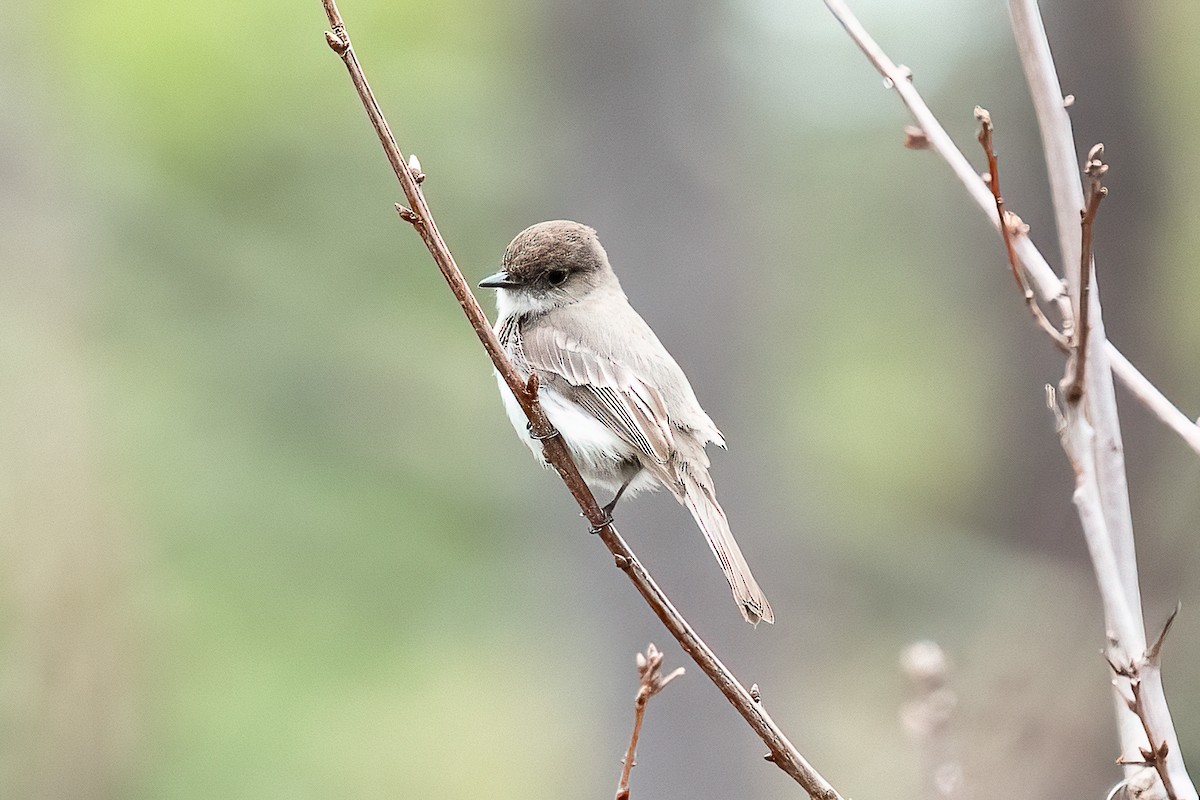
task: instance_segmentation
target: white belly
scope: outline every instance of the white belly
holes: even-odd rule
[[[582,475],[594,489],[604,489],[614,493],[628,476],[625,464],[636,459],[638,451],[594,417],[549,387],[543,386],[539,392],[539,399],[550,423],[559,431]],[[498,372],[497,379],[505,408],[510,421],[517,433],[540,461],[545,465],[541,444],[529,434],[526,415]],[[656,482],[644,470],[630,486],[628,492],[634,492],[655,487]]]

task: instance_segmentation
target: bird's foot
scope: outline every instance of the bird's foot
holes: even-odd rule
[[[559,436],[559,431],[552,426],[548,426],[548,428],[544,433],[540,434],[535,432],[532,422],[527,421],[526,424],[527,431],[530,437],[536,440],[543,441],[554,437]]]
[[[594,527],[589,530],[593,534],[598,534],[603,528],[612,524],[614,520],[613,515],[614,510],[623,493],[629,485],[630,481],[627,480],[619,489],[613,499],[607,504],[601,507],[604,517],[604,522],[599,526]]]
[[[611,511],[611,503],[610,506],[606,506],[601,509],[604,513],[603,521],[598,525],[593,526],[589,528],[589,532],[594,535],[597,535],[602,532],[605,528],[613,524],[614,520]],[[586,516],[582,513],[581,511],[581,516]]]

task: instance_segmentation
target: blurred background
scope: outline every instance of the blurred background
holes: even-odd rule
[[[611,796],[632,720],[634,654],[652,640],[689,673],[652,702],[633,779],[635,798],[796,797],[799,790],[761,758],[764,748],[649,614],[552,474],[540,471],[507,425],[487,361],[419,240],[391,208],[400,195],[341,65],[324,44],[320,3],[13,1],[0,70],[0,787],[11,798],[546,798]],[[436,219],[469,279],[492,273],[511,236],[539,219],[573,217],[597,227],[630,297],[680,362],[731,446],[713,464],[724,507],[779,617],[776,626],[746,626],[689,515],[664,495],[621,506],[620,528],[685,614],[845,796],[919,797],[922,759],[899,722],[908,690],[898,659],[911,640],[932,637],[946,650],[958,699],[948,743],[966,776],[962,797],[1101,796],[1119,776],[1099,602],[1070,500],[1071,480],[1041,389],[1061,376],[1061,360],[1028,320],[991,227],[932,153],[902,150],[905,111],[817,0],[537,2],[343,0],[342,13],[403,150],[419,154]],[[1103,140],[1113,167],[1096,241],[1109,335],[1187,414],[1200,414],[1199,197],[1190,172],[1199,88],[1195,3],[1165,0],[1151,14],[1118,0],[1063,0],[1046,19],[1082,148]],[[1001,1],[852,4],[977,164],[973,105],[992,110],[1006,198],[1056,262],[1039,142]],[[1166,649],[1166,687],[1189,764],[1200,765],[1199,459],[1119,389],[1149,628],[1185,607]]]

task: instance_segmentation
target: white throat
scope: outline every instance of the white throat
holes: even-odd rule
[[[497,289],[497,311],[500,318],[529,314],[544,313],[560,305],[547,296],[539,296],[527,291],[519,290]]]

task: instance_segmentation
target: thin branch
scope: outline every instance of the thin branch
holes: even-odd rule
[[[836,790],[808,763],[763,708],[723,664],[676,609],[631,550],[597,502],[539,404],[535,379],[526,385],[502,351],[492,329],[437,228],[414,171],[407,166],[364,75],[334,0],[322,0],[332,31],[325,34],[328,45],[342,59],[410,206],[402,216],[417,230],[497,370],[515,396],[529,420],[532,434],[542,441],[544,458],[554,467],[601,540],[655,614],[684,650],[724,695],[771,751],[773,762],[818,800],[841,800]]]
[[[865,29],[843,0],[824,0],[825,4],[855,43],[885,80],[885,86],[896,91],[923,132],[931,148],[946,162],[972,198],[999,230],[1001,223],[995,214],[995,198],[973,166],[959,149],[913,85],[911,71],[894,63]],[[1014,248],[1041,300],[1063,306],[1067,298],[1062,282],[1027,236],[1019,234],[1013,237]],[[1061,315],[1065,319],[1074,318],[1068,311]]]
[[[988,185],[995,199],[995,203],[1000,224],[1000,230],[1013,276],[1020,288],[1027,293],[1031,292],[1018,264],[1012,239],[1012,226],[1006,216],[1005,205],[1000,188],[1000,182],[997,156],[994,150],[993,135],[993,124],[989,111],[977,105],[974,112],[976,120],[981,124],[977,139],[984,150],[988,166]]]
[[[1079,276],[1074,270],[1079,262],[1078,210],[1083,207],[1084,199],[1078,176],[1078,164],[1066,101],[1062,94],[1048,41],[1036,0],[1010,0],[1009,4],[1017,47],[1030,91],[1041,134],[1060,248],[1060,257],[1069,285],[1079,287]]]
[[[1111,365],[1125,360],[1106,339],[1093,257],[1080,252],[1087,246],[1074,227],[1076,214],[1088,215],[1080,178],[1071,123],[1036,0],[1009,0],[1013,29],[1041,132],[1061,246],[1068,274],[1073,305],[1084,324],[1078,355],[1085,363],[1075,370],[1083,382],[1084,398],[1080,416],[1086,417],[1091,435],[1083,444],[1093,449],[1087,456],[1093,466],[1094,493],[1119,573],[1119,585],[1100,591],[1124,592],[1125,602],[1139,624],[1121,638],[1121,645],[1130,652],[1145,652],[1146,645],[1134,535],[1119,418],[1112,375],[1128,376]],[[1163,756],[1170,778],[1163,781],[1186,798],[1198,797],[1182,757],[1162,683],[1160,671],[1156,663],[1143,668],[1140,691],[1146,712],[1141,724],[1118,705],[1117,718],[1123,752],[1130,752],[1141,738],[1146,719],[1169,745]],[[1173,416],[1167,424],[1182,428]]]
[[[1107,194],[1107,188],[1103,186],[1102,181],[1109,168],[1101,159],[1104,149],[1102,144],[1097,144],[1089,152],[1084,171],[1088,179],[1088,188],[1086,204],[1081,214],[1081,252],[1079,317],[1076,329],[1076,341],[1073,348],[1073,370],[1066,388],[1066,401],[1072,403],[1077,403],[1082,399],[1084,392],[1091,305],[1093,230],[1100,203]]]
[[[1110,637],[1117,642],[1122,661],[1131,661],[1131,654],[1144,650],[1144,636],[1139,616],[1134,613],[1122,588],[1119,566],[1104,517],[1095,478],[1094,431],[1081,408],[1073,404],[1059,404],[1053,387],[1046,385],[1047,404],[1056,416],[1063,448],[1071,462],[1076,476],[1076,487],[1073,496],[1095,573]]]
[[[636,748],[644,718],[646,707],[649,699],[661,691],[671,681],[685,673],[681,666],[664,677],[660,671],[663,655],[651,642],[645,654],[638,653],[636,659],[640,682],[639,690],[635,698],[635,719],[630,741],[625,757],[616,793],[615,800],[629,800],[630,794],[629,782],[631,770],[635,764]]]
[[[1042,310],[1017,259],[1013,239],[1016,232],[1027,233],[1027,227],[1015,214],[1006,211],[1000,188],[998,162],[993,143],[993,124],[989,111],[976,105],[975,115],[981,126],[977,138],[985,152],[989,169],[988,184],[994,197],[1001,233],[1011,270],[1035,323],[1048,334],[1063,353],[1070,352],[1069,339],[1051,323]]]
[[[1153,765],[1161,780],[1168,800],[1177,800],[1178,796],[1173,786],[1168,765],[1169,747],[1168,741],[1164,739],[1156,742],[1145,706],[1141,681],[1133,680],[1130,685],[1133,696],[1132,710],[1142,722],[1144,731],[1150,743],[1150,747],[1141,751],[1144,757]]]
[[[1171,746],[1167,739],[1158,737],[1154,720],[1153,702],[1148,702],[1144,684],[1147,673],[1157,675],[1159,655],[1166,637],[1179,611],[1177,605],[1151,648],[1146,651],[1140,659],[1122,662],[1106,655],[1109,665],[1115,674],[1126,681],[1128,694],[1122,694],[1122,699],[1128,710],[1140,721],[1148,746],[1138,749],[1141,760],[1118,759],[1118,763],[1124,766],[1150,766],[1157,772],[1168,800],[1179,800],[1171,775],[1170,758]],[[1122,685],[1113,681],[1119,692],[1124,692]]]
[[[1187,793],[1171,795],[1171,800],[1181,798],[1196,799],[1195,791],[1179,757],[1173,723],[1164,697],[1158,660],[1161,643],[1147,651],[1141,621],[1123,590],[1119,562],[1102,508],[1100,489],[1096,475],[1095,432],[1083,411],[1082,404],[1057,403],[1053,387],[1046,385],[1047,401],[1056,417],[1063,448],[1070,460],[1076,476],[1076,486],[1073,496],[1096,577],[1113,654],[1106,657],[1118,677],[1113,686],[1121,711],[1118,716],[1122,752],[1152,753],[1140,761],[1122,757],[1118,762],[1127,769],[1145,764],[1162,768],[1163,786],[1180,787]],[[1128,720],[1138,727],[1136,737],[1130,733],[1125,724]],[[1166,746],[1150,745],[1151,742],[1167,742]],[[1132,780],[1134,772],[1125,777]]]
[[[1142,618],[1139,581],[1136,565],[1136,553],[1119,419],[1107,347],[1099,347],[1107,341],[1100,308],[1100,294],[1094,280],[1094,259],[1082,261],[1079,215],[1085,203],[1071,121],[1036,0],[1009,0],[1012,26],[1040,131],[1062,257],[1076,320],[1082,316],[1081,294],[1086,274],[1088,283],[1088,345],[1085,358],[1092,366],[1082,373],[1087,397],[1087,415],[1096,432],[1096,468],[1103,511],[1121,572],[1122,582],[1130,607]],[[1127,718],[1119,719],[1123,740],[1137,735],[1137,727]],[[1125,643],[1136,649],[1144,645],[1144,641]]]
[[[1066,258],[1071,279],[1068,293],[1026,235],[1006,240],[1016,251],[1043,298],[1058,303],[1068,339],[1090,349],[1077,370],[1086,383],[1085,402],[1070,402],[1060,407],[1050,386],[1047,395],[1058,419],[1062,442],[1076,475],[1075,502],[1096,573],[1111,638],[1126,653],[1146,653],[1120,431],[1112,388],[1113,372],[1129,385],[1133,393],[1175,430],[1183,431],[1192,424],[1129,365],[1104,336],[1098,293],[1094,291],[1092,258]],[[1070,239],[1083,245],[1073,228],[1084,205],[1065,105],[1034,0],[1014,0],[1014,25],[1039,116],[1054,193],[1063,253],[1076,253]],[[885,84],[895,88],[920,126],[931,146],[944,158],[981,207],[994,206],[999,190],[989,198],[973,171],[912,85],[910,72],[892,63],[841,0],[824,1],[885,80]],[[1162,763],[1175,790],[1190,800],[1197,796],[1182,762],[1156,662],[1143,667],[1139,691],[1145,711],[1143,723],[1161,734],[1166,747],[1151,745],[1149,749]],[[1123,748],[1136,741],[1130,730],[1131,714],[1118,713]],[[992,217],[1003,235],[1009,233],[1003,213]],[[1087,275],[1086,319],[1082,312],[1081,291],[1086,282],[1079,275]],[[1063,223],[1063,206],[1073,200],[1070,225]],[[1184,439],[1200,453],[1199,438],[1185,432]],[[1082,320],[1086,328],[1078,336],[1067,323]]]
[[[1104,339],[1104,350],[1113,372],[1140,403],[1178,435],[1196,451],[1200,453],[1200,424],[1190,419],[1176,408],[1169,399],[1124,356],[1110,340]]]
[[[917,123],[930,147],[946,162],[972,198],[999,229],[1000,223],[995,214],[994,197],[945,130],[912,83],[910,71],[895,64],[865,29],[843,0],[823,0],[826,6],[875,68],[885,79],[885,85],[895,90]],[[1104,352],[1112,360],[1113,372],[1148,409],[1171,429],[1180,434],[1187,444],[1200,454],[1200,428],[1174,405],[1120,353],[1110,341],[1104,340]],[[1013,241],[1015,250],[1035,290],[1043,301],[1055,303],[1061,309],[1063,320],[1074,319],[1063,283],[1027,235],[1015,235]]]

